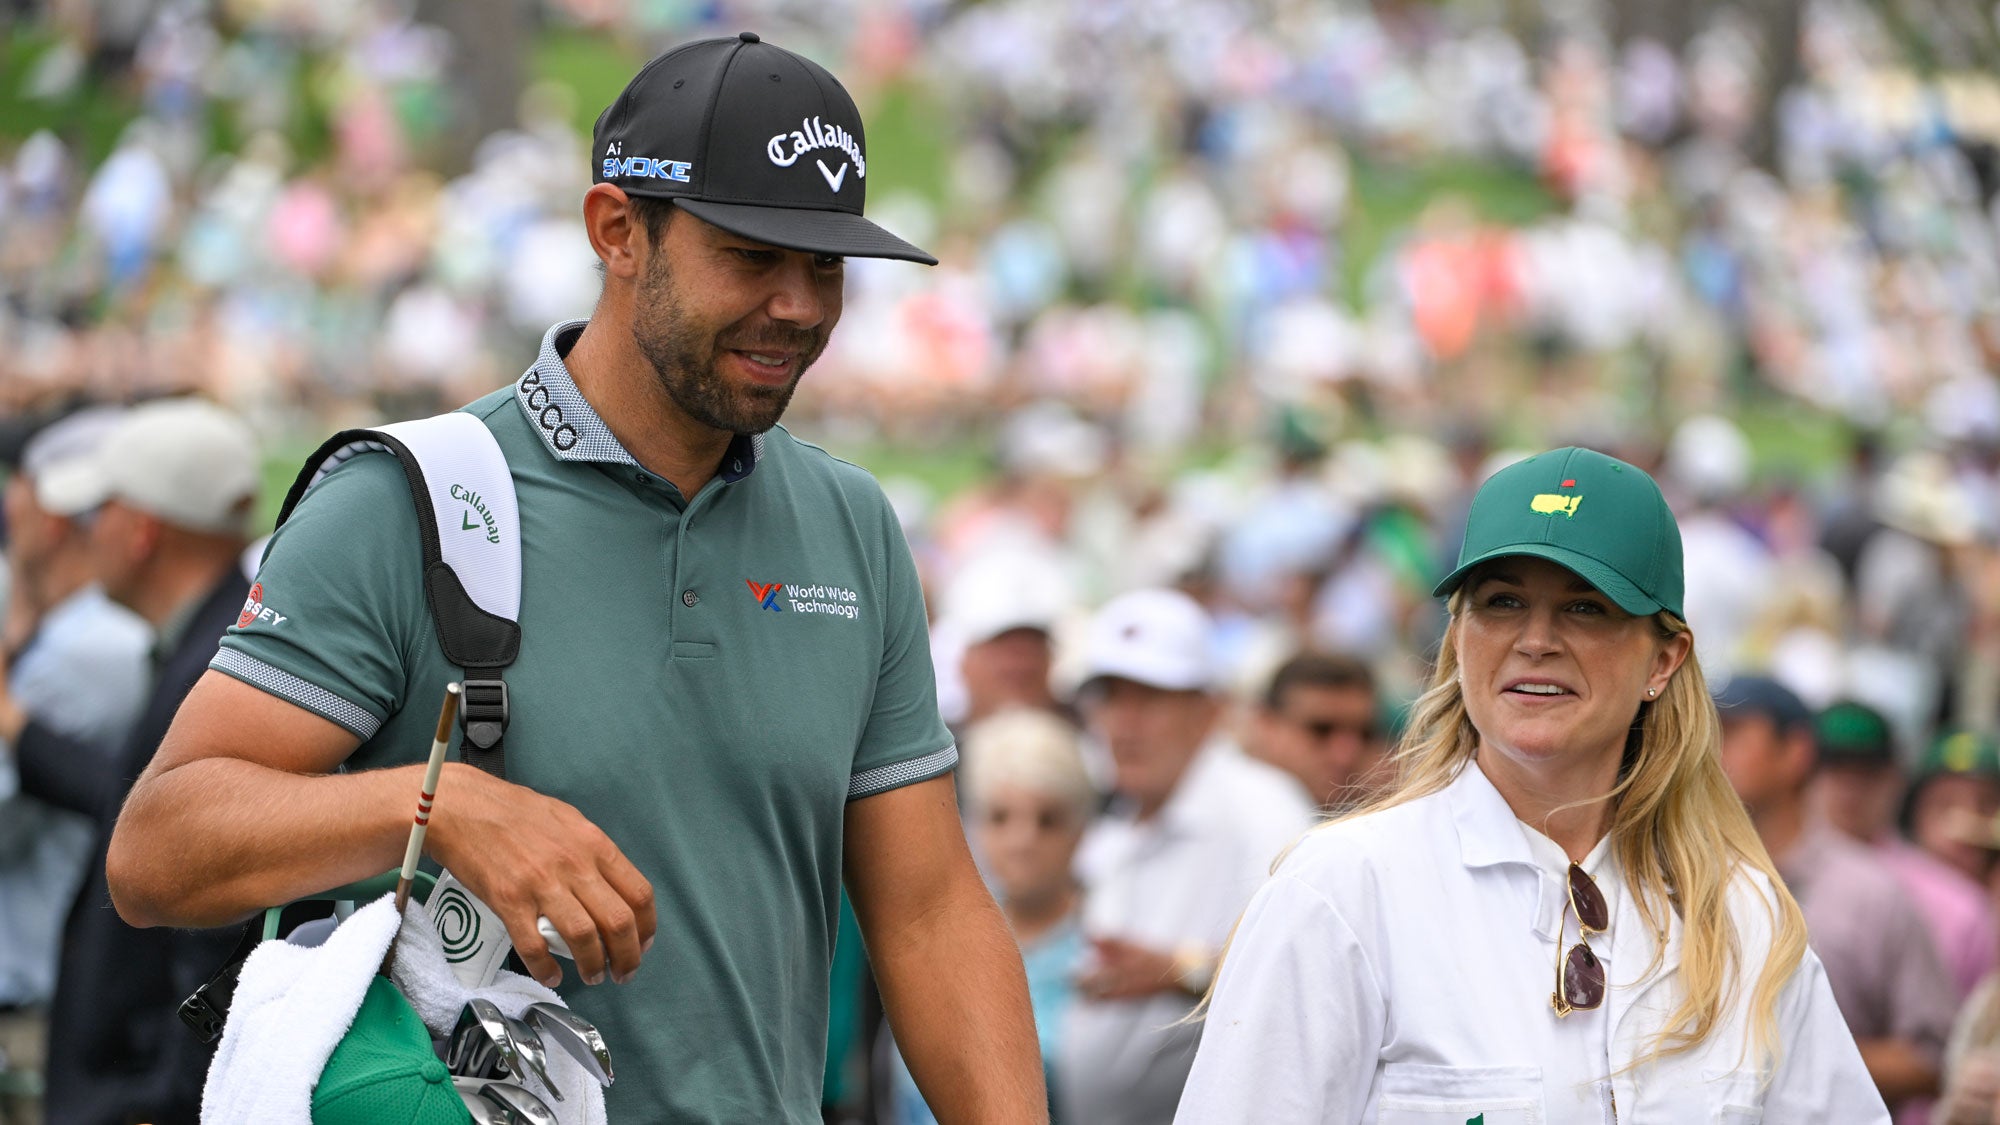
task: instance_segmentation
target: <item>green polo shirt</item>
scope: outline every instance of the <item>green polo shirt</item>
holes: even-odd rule
[[[658,907],[658,941],[631,985],[581,986],[570,972],[564,998],[607,1035],[621,1078],[606,1094],[613,1121],[818,1123],[846,802],[948,772],[957,752],[937,710],[921,590],[895,515],[871,475],[777,429],[732,444],[717,476],[690,500],[631,458],[580,394],[561,360],[583,326],[579,320],[550,330],[536,365],[517,382],[464,408],[487,423],[507,457],[517,489],[522,547],[521,653],[506,673],[513,713],[506,741],[509,779],[573,804],[609,835],[653,883]],[[425,758],[445,684],[462,674],[443,660],[423,595],[418,524],[405,479],[391,456],[357,456],[318,482],[270,543],[258,578],[262,607],[226,635],[212,667],[333,720],[362,738],[348,769],[415,763]]]

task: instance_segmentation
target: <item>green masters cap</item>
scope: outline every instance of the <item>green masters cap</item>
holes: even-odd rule
[[[1918,773],[1923,779],[1945,774],[1969,775],[2000,779],[2000,746],[1991,735],[1976,730],[1954,729],[1940,733],[1923,756]]]
[[[1821,764],[1885,765],[1894,762],[1894,744],[1889,724],[1881,713],[1862,703],[1850,699],[1832,703],[1814,718],[1815,743]]]
[[[389,979],[378,976],[372,980],[349,1031],[335,1047],[311,1096],[313,1125],[471,1125],[471,1116],[456,1090],[446,1067],[433,1052],[429,1032],[413,1008]]]
[[[1631,614],[1644,616],[1663,610],[1683,618],[1683,554],[1678,524],[1654,480],[1638,468],[1593,450],[1570,446],[1525,459],[1497,472],[1478,490],[1471,507],[1458,566],[1433,591],[1442,598],[1458,588],[1471,568],[1496,558],[1526,555],[1548,559],[1576,573]]]

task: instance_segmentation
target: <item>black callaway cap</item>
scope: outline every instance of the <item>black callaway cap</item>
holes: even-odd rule
[[[776,247],[841,256],[894,258],[936,265],[936,258],[862,217],[867,167],[862,121],[855,104],[836,78],[816,63],[745,32],[732,38],[695,41],[672,49],[644,66],[599,118],[593,132],[593,182],[613,184],[629,194],[672,199],[678,207],[726,231]]]

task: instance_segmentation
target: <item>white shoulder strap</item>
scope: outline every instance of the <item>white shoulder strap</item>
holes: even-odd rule
[[[474,415],[458,412],[380,427],[380,432],[399,440],[417,462],[430,496],[442,561],[456,573],[474,603],[492,615],[518,622],[521,584],[519,520],[511,474],[505,458],[490,430]]]
[[[435,529],[438,557],[457,575],[468,596],[481,610],[509,621],[518,621],[521,579],[518,513],[512,479],[505,457],[489,429],[475,416],[459,411],[360,431],[346,431],[327,444],[300,478],[307,488],[356,455],[367,452],[387,452],[401,459],[415,495],[420,482]]]

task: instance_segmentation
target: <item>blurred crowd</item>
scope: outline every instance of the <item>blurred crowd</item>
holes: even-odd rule
[[[701,9],[711,27],[753,26],[838,66],[864,102],[894,99],[942,119],[937,191],[875,192],[870,214],[941,255],[940,268],[853,261],[844,328],[805,382],[787,424],[813,441],[992,451],[987,472],[963,490],[887,479],[929,588],[940,702],[961,739],[967,833],[1020,938],[1062,1121],[1158,1121],[1179,1092],[1194,1007],[1237,912],[1284,839],[1371,793],[1444,624],[1430,587],[1450,566],[1471,494],[1493,470],[1541,447],[1587,443],[1655,472],[1680,515],[1699,658],[1724,695],[1725,764],[1807,914],[1838,996],[1899,1121],[1990,1122],[2000,1090],[1994,859],[2000,844],[2000,85],[1988,75],[1913,76],[1866,3],[1810,4],[1794,81],[1776,98],[1770,151],[1758,154],[1760,50],[1754,30],[1721,17],[1676,49],[1638,38],[1615,46],[1582,15],[1523,38],[1482,5],[855,0],[833,4],[715,3]],[[135,525],[45,496],[40,480],[111,431],[48,420],[93,403],[195,392],[247,419],[271,457],[342,427],[448,409],[517,374],[548,324],[588,313],[598,285],[578,221],[589,113],[564,86],[528,84],[513,124],[467,143],[452,135],[451,37],[399,3],[219,2],[48,6],[53,45],[7,81],[51,101],[97,82],[140,107],[101,159],[64,130],[0,138],[0,407],[7,428],[10,693],[25,706],[46,689],[50,626],[72,613],[137,680],[72,738],[121,746],[148,692],[172,694],[147,639],[186,627],[137,576]],[[865,999],[864,965],[845,961],[827,1084],[830,1119],[927,1119]],[[88,855],[88,816],[37,834],[7,796],[0,883],[71,902]],[[47,1009],[62,919],[8,910],[0,926],[0,1019]],[[681,5],[565,0],[535,9],[536,27],[592,28],[645,53],[701,31]],[[204,582],[177,586],[172,609],[227,585],[214,560],[242,548],[140,485],[130,506],[183,534]],[[1834,419],[1839,440],[1816,457],[1779,457],[1753,419]],[[31,1049],[11,1038],[0,1122],[33,1121]],[[298,135],[303,105],[324,114],[324,137]]]

